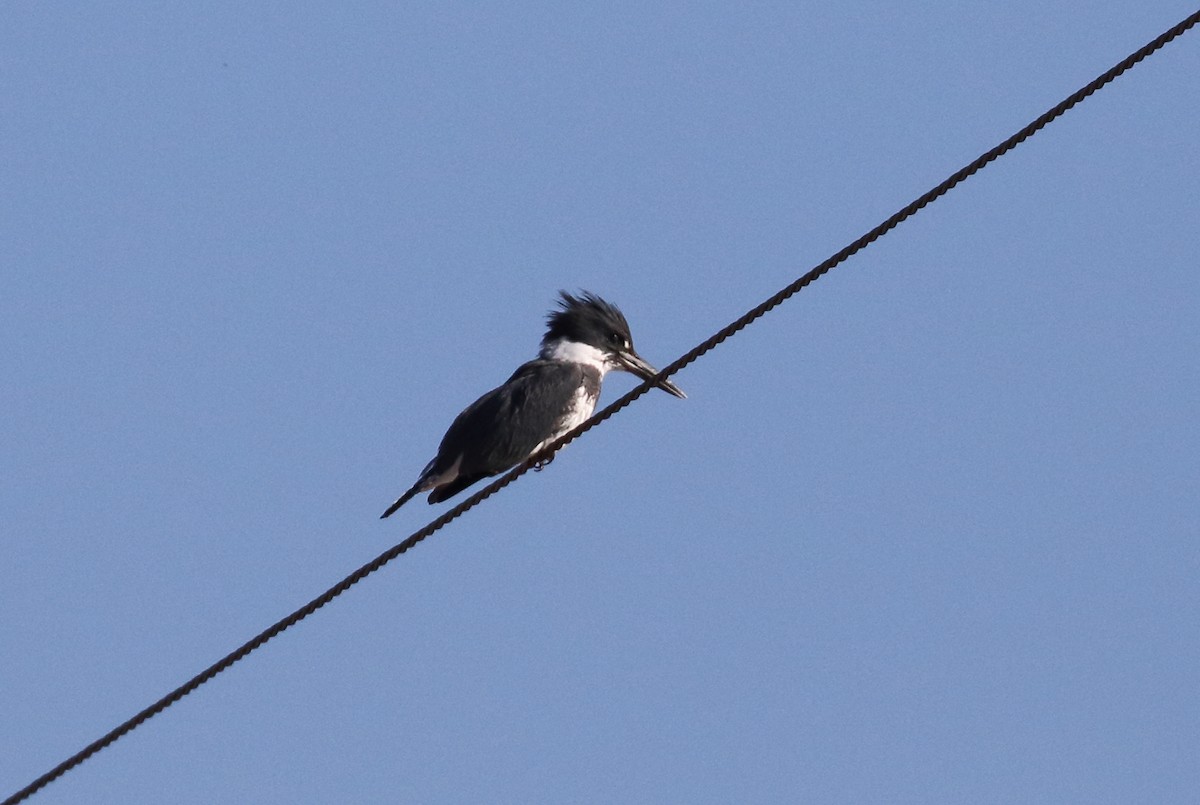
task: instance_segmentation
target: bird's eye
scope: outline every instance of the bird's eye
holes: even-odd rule
[[[627,339],[619,333],[615,331],[609,334],[609,339],[612,344],[618,347],[627,349],[629,345]]]

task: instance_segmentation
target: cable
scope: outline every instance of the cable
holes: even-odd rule
[[[1199,10],[1137,50],[1050,109],[1003,142],[990,149],[847,246],[756,307],[723,328],[663,369],[653,380],[647,380],[536,455],[489,484],[286,617],[264,631],[114,729],[71,756],[5,800],[0,805],[15,805],[128,733],[236,663],[291,626],[310,615],[365,578],[497,492],[589,430],[602,423],[650,390],[656,382],[679,371],[789,298],[808,285],[867,246],[995,160],[1018,145],[1120,75],[1200,22]]]

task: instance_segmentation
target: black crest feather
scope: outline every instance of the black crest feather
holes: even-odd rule
[[[558,339],[563,339],[591,343],[600,343],[596,340],[599,335],[615,332],[631,341],[630,329],[626,318],[616,306],[588,291],[581,291],[577,296],[565,291],[559,291],[558,308],[547,315],[547,330],[542,340],[543,344]]]

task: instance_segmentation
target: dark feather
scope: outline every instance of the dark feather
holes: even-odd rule
[[[461,454],[457,479],[430,495],[430,502],[438,502],[482,478],[494,475],[511,468],[529,456],[535,447],[555,432],[562,416],[580,387],[586,383],[598,395],[600,380],[582,365],[535,359],[520,366],[504,385],[488,392],[465,409],[453,422],[442,441],[436,458],[424,477],[436,477],[450,469]]]
[[[433,504],[441,502],[483,479],[490,475],[481,473],[476,475],[459,476],[449,483],[435,488],[429,494],[427,502]]]

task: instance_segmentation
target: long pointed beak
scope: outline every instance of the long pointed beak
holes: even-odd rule
[[[636,352],[631,350],[618,353],[617,358],[623,369],[645,380],[651,380],[659,371],[639,356]],[[681,399],[686,399],[686,394],[671,381],[665,379],[654,383],[657,387]]]

